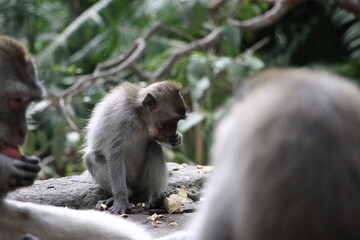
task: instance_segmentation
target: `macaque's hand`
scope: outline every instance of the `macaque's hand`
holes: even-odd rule
[[[22,160],[13,159],[5,155],[0,154],[0,184],[1,182],[0,190],[0,194],[6,194],[8,191],[13,190],[19,187],[31,185],[37,177],[37,173],[40,171],[39,160],[36,158],[32,158],[22,157]]]
[[[173,135],[168,138],[169,143],[173,146],[175,147],[176,146],[180,145],[182,142],[182,134],[178,132],[175,132],[177,133]]]
[[[32,185],[37,176],[37,174],[41,169],[39,165],[40,160],[36,157],[28,157],[22,156],[22,160],[13,160],[15,166],[17,170],[16,174],[13,176],[16,177],[16,183],[15,187],[29,186]]]

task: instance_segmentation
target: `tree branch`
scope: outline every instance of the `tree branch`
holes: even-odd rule
[[[125,53],[117,58],[98,64],[92,73],[82,77],[72,86],[57,94],[54,94],[54,98],[49,107],[55,104],[58,100],[63,110],[64,110],[64,99],[72,96],[80,92],[91,83],[98,79],[112,76],[124,70],[129,69],[141,80],[146,81],[153,82],[157,80],[164,74],[170,71],[174,64],[181,58],[189,55],[192,51],[202,49],[214,44],[220,37],[223,32],[223,27],[217,27],[204,38],[197,40],[183,32],[173,28],[165,26],[159,23],[156,23],[140,37],[136,40],[133,46]],[[146,41],[159,30],[165,31],[179,36],[192,42],[182,48],[175,49],[172,53],[159,68],[152,72],[148,72],[142,71],[136,67],[135,62],[144,53],[146,46]],[[255,31],[273,24],[279,19],[288,11],[306,0],[276,0],[275,5],[270,10],[259,16],[245,21],[240,21],[232,20],[232,23],[244,31]],[[216,12],[225,2],[225,0],[219,0],[209,8]],[[265,39],[258,43],[260,47],[269,40]],[[344,0],[332,0],[336,2],[344,2]],[[63,112],[66,118],[66,111]],[[349,4],[344,5],[349,6]]]
[[[70,115],[69,111],[66,105],[64,98],[60,98],[59,103],[62,111],[65,118],[72,130],[78,131],[79,133],[79,129],[72,119]]]
[[[81,92],[81,87],[85,84],[100,78],[104,78],[112,76],[128,68],[136,59],[140,57],[144,50],[145,50],[146,42],[143,38],[139,38],[136,42],[135,44],[136,46],[135,50],[131,51],[130,55],[129,53],[127,58],[120,57],[121,61],[121,64],[117,65],[112,68],[111,69],[98,72],[94,72],[93,74],[86,76],[79,80],[73,85],[69,88],[62,92],[57,96],[60,97],[65,97],[69,95],[73,95],[78,93]]]
[[[306,0],[276,0],[275,5],[268,11],[261,15],[248,20],[244,21],[231,20],[231,23],[238,27],[240,29],[246,31],[256,31],[258,30],[266,27],[272,25],[282,17],[291,9],[303,2],[308,1]]]
[[[199,40],[193,42],[184,48],[175,50],[171,56],[166,60],[164,64],[159,67],[154,73],[150,74],[150,81],[153,82],[159,78],[162,75],[170,70],[170,69],[177,60],[182,57],[189,55],[192,51],[204,48],[218,40],[223,31],[223,27],[220,27],[216,28],[209,34],[205,37]]]

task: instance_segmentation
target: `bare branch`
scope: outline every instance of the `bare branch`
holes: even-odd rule
[[[136,64],[131,64],[129,67],[130,71],[131,69],[135,75],[137,75],[140,81],[146,81],[150,79],[150,76],[146,73],[138,69],[135,65]]]
[[[60,98],[59,103],[62,111],[65,118],[72,130],[79,131],[79,129],[72,119],[69,112],[65,102],[64,98]]]
[[[167,73],[180,58],[187,56],[193,51],[196,50],[203,49],[215,43],[220,37],[223,31],[223,27],[217,27],[215,29],[202,39],[196,40],[185,33],[173,28],[161,25],[160,23],[157,23],[135,41],[134,45],[124,54],[116,58],[97,65],[93,73],[82,77],[72,86],[58,94],[54,94],[55,99],[60,100],[60,104],[63,109],[64,110],[64,98],[70,97],[80,92],[86,87],[97,79],[110,77],[124,70],[128,69],[138,76],[140,80],[153,82],[160,78],[163,74]],[[146,47],[146,41],[159,30],[166,31],[170,33],[175,34],[192,42],[182,48],[176,49],[173,52],[157,70],[151,73],[142,71],[136,67],[135,62],[144,52]],[[289,10],[299,4],[308,0],[276,0],[274,7],[262,15],[246,21],[232,21],[234,25],[245,31],[255,31],[270,25],[273,24]],[[217,11],[226,1],[224,0],[218,0],[209,10]],[[267,39],[259,42],[259,47],[267,43]],[[56,104],[56,100],[49,105],[50,106]],[[65,117],[67,112],[63,110]],[[343,1],[341,0],[332,0],[335,1]]]
[[[146,42],[154,33],[160,29],[162,29],[162,25],[159,23],[157,23],[147,31],[140,37],[135,41],[135,43],[128,52],[118,58],[112,59],[103,63],[99,63],[95,68],[94,72],[91,74],[83,77],[74,84],[74,85],[60,93],[58,96],[59,98],[77,94],[82,91],[83,87],[90,82],[94,81],[98,79],[112,76],[126,69],[134,68],[133,63],[141,56],[144,51],[146,46]],[[142,75],[144,79],[149,79],[144,72]],[[170,31],[170,28],[163,28],[169,31]],[[140,73],[138,70],[138,76]]]
[[[138,41],[135,42],[135,43],[128,52],[118,58],[113,59],[106,61],[107,62],[97,64],[94,73],[97,73],[108,68],[111,68],[116,66],[120,64],[131,56],[138,47]],[[161,26],[161,24],[160,23],[156,23],[137,40],[141,39],[148,40]]]
[[[248,50],[252,52],[255,52],[264,46],[268,43],[269,43],[271,39],[269,38],[271,37],[266,37],[262,39],[249,48]]]
[[[153,82],[166,72],[168,72],[173,65],[179,58],[189,55],[192,51],[207,47],[208,45],[212,44],[218,40],[223,31],[223,27],[220,27],[216,28],[209,34],[205,37],[199,40],[193,42],[184,48],[175,50],[171,56],[166,60],[164,64],[157,69],[154,73],[150,75],[150,81]]]
[[[349,12],[353,13],[357,18],[360,18],[360,3],[359,1],[351,0],[332,0],[333,3],[339,7],[344,9]]]
[[[288,11],[296,6],[301,3],[306,1],[308,0],[276,0],[274,7],[272,8],[268,11],[261,15],[248,20],[244,21],[231,20],[231,23],[238,27],[240,29],[246,31],[255,31],[266,27],[272,25],[288,12]]]
[[[194,38],[193,37],[189,35],[184,32],[177,30],[177,29],[162,25],[161,24],[159,28],[164,31],[177,35],[189,41],[193,41],[196,39]]]
[[[108,70],[103,71],[99,72],[95,72],[92,74],[84,77],[78,81],[73,85],[71,87],[60,93],[59,97],[64,97],[69,95],[73,95],[78,93],[81,92],[81,87],[85,84],[92,81],[100,78],[104,78],[112,76],[118,73],[123,70],[127,69],[137,58],[139,58],[145,49],[146,43],[144,39],[143,38],[139,38],[136,42],[136,49],[130,54],[128,58],[125,58],[121,64],[114,67]]]
[[[106,69],[114,67],[120,64],[131,56],[137,48],[138,46],[138,44],[136,42],[126,54],[120,56],[120,57],[106,61],[107,62],[97,64],[96,66],[93,74],[96,74]]]

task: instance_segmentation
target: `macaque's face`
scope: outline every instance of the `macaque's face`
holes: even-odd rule
[[[186,118],[186,108],[184,103],[180,107],[175,108],[172,106],[164,106],[160,107],[158,111],[155,111],[151,113],[153,115],[151,119],[148,123],[148,134],[153,137],[157,140],[161,142],[169,142],[169,137],[173,137],[177,132],[177,126],[179,121]],[[183,99],[178,99],[182,101],[180,102],[183,103]]]
[[[27,129],[26,122],[26,111],[28,107],[32,100],[28,97],[1,95],[0,96],[0,142],[5,143],[12,146],[17,146],[23,144],[25,140],[26,136]]]
[[[175,135],[177,131],[177,125],[180,120],[186,117],[184,116],[183,118],[175,117],[176,118],[171,118],[161,122],[157,126],[158,133],[155,137],[158,141],[167,142],[168,142],[168,138]]]
[[[15,147],[24,143],[27,131],[26,120],[26,111],[31,102],[43,98],[44,92],[42,86],[39,82],[36,75],[35,66],[31,58],[24,47],[19,43],[16,40],[2,36],[0,36],[0,116],[0,145],[9,145]]]
[[[185,119],[186,115],[186,109],[185,102],[180,92],[180,88],[174,86],[174,83],[168,82],[162,82],[150,86],[151,92],[147,94],[142,103],[144,108],[143,117],[147,129],[147,133],[158,141],[168,143],[174,146],[174,139],[177,135],[177,124],[181,119]],[[173,140],[169,140],[170,137]]]

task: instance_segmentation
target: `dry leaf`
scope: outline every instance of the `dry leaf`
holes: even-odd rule
[[[100,204],[100,205],[102,209],[103,210],[107,210],[107,206],[104,204]]]
[[[213,171],[213,167],[211,166],[204,166],[198,165],[197,168],[197,172],[201,174],[209,173],[209,172]]]
[[[157,217],[157,214],[156,213],[146,218],[149,219],[151,221],[155,221]]]
[[[176,222],[174,221],[172,222],[171,222],[167,225],[172,226],[176,226],[180,225]]]
[[[174,194],[172,194],[169,196],[164,198],[163,202],[164,206],[168,213],[178,212],[182,212],[183,211],[182,206],[183,203],[191,202],[191,200],[187,197],[187,193],[185,189],[178,189],[178,193]]]
[[[163,215],[159,215],[155,213],[154,214],[146,218],[151,221],[155,221],[161,219],[165,218],[164,217]]]

